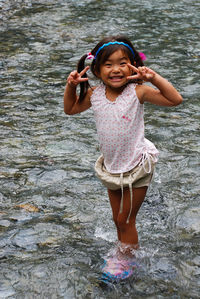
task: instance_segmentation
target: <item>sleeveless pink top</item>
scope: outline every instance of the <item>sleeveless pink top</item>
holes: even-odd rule
[[[107,99],[105,94],[106,88],[104,84],[102,84],[95,89],[91,97],[91,102],[94,113],[96,124],[98,137],[100,145],[100,150],[104,158],[104,164],[107,170],[111,173],[123,173],[129,171],[139,164],[143,158],[150,154],[151,154],[156,162],[159,153],[153,143],[152,143],[144,137],[144,113],[143,104],[140,103],[135,90],[136,84],[130,83],[125,88],[122,93],[118,96],[114,102]]]

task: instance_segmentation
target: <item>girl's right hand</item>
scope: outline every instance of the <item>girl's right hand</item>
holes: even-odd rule
[[[79,74],[76,70],[71,72],[68,77],[67,79],[67,83],[71,86],[75,87],[82,82],[88,81],[88,78],[82,78],[83,75],[88,71],[89,67],[88,65],[87,67],[85,67]]]

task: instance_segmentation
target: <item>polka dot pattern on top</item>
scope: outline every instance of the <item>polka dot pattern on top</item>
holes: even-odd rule
[[[143,154],[147,152],[157,156],[158,152],[154,145],[144,137],[144,109],[137,96],[135,89],[136,85],[130,82],[124,89],[114,102],[111,101],[106,98],[106,88],[104,84],[100,84],[94,91],[91,98],[92,110],[93,108],[96,124],[98,137],[100,145],[100,150],[104,157],[104,163],[107,170],[111,173],[124,173],[134,168],[140,161]]]

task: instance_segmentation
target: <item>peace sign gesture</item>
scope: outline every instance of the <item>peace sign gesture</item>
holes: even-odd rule
[[[151,80],[155,77],[156,73],[153,70],[149,68],[144,66],[136,68],[136,67],[128,63],[129,68],[135,73],[137,73],[136,75],[128,76],[127,78],[128,80],[137,79],[145,81],[153,81]]]
[[[75,87],[82,82],[88,81],[88,78],[82,78],[83,75],[88,71],[89,67],[88,65],[87,67],[85,67],[79,74],[76,70],[71,72],[68,77],[67,79],[67,83],[71,86],[74,86]]]

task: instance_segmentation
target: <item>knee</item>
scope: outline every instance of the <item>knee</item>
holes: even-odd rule
[[[116,227],[119,228],[118,221],[118,217],[117,216],[113,216],[113,220],[115,224]]]
[[[128,224],[127,221],[128,215],[123,215],[123,213],[121,214],[119,214],[117,220],[116,218],[116,222],[115,222],[117,227],[122,231],[126,231],[127,230],[129,226],[134,226],[135,224],[135,219],[134,217],[130,217]]]
[[[126,223],[127,219],[124,217],[120,215],[115,215],[117,216],[113,217],[113,222],[114,220],[115,226],[118,227],[116,228],[121,230],[119,231],[123,231],[123,228],[124,230],[127,224]]]

